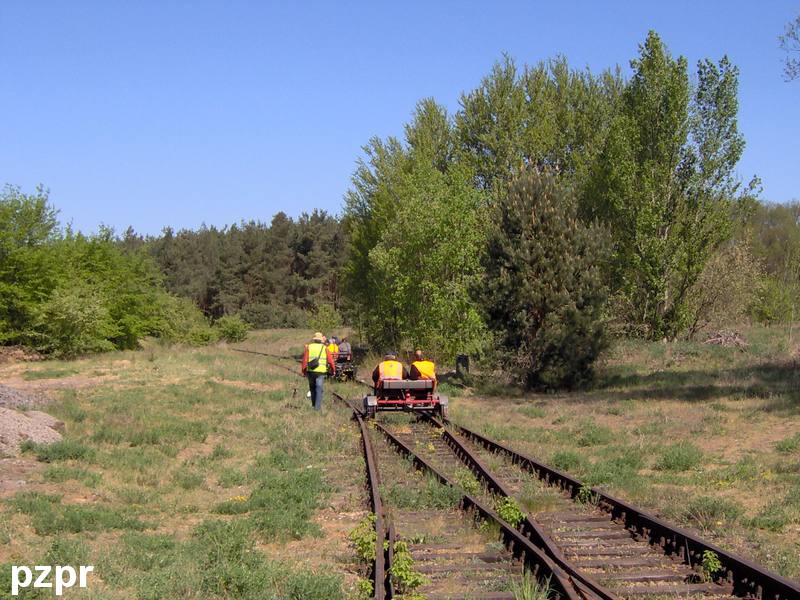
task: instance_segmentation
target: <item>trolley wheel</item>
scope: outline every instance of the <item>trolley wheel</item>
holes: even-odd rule
[[[448,412],[447,407],[448,406],[444,406],[440,403],[437,407],[437,413],[441,419],[447,419]]]
[[[376,407],[367,407],[366,410],[366,418],[368,419],[372,419],[374,420],[376,416]]]

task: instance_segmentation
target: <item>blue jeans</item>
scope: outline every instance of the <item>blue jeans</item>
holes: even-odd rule
[[[323,386],[326,375],[325,373],[316,373],[308,372],[307,376],[309,384],[309,388],[311,395],[311,401],[312,407],[316,410],[321,410],[323,395]]]

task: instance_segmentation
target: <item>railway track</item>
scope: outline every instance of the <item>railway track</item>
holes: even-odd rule
[[[584,600],[595,597],[580,584],[576,582],[527,538],[506,522],[489,506],[469,494],[459,492],[459,487],[379,424],[375,424],[373,432],[364,422],[359,410],[339,395],[333,394],[352,409],[361,431],[371,506],[376,516],[376,540],[386,542],[386,551],[383,555],[378,550],[373,568],[373,580],[376,599],[402,597],[394,587],[393,567],[396,542],[402,542],[414,560],[414,571],[422,575],[426,581],[415,591],[428,600],[516,600],[515,588],[524,589],[527,579],[526,572],[534,579],[549,584],[552,598],[560,600]],[[387,481],[413,495],[428,486],[448,486],[451,502],[418,510],[395,501],[386,502],[380,495],[381,471]],[[377,550],[384,544],[376,543]]]
[[[407,422],[375,423],[374,429],[363,421],[360,408],[333,394],[352,409],[361,431],[372,509],[376,516],[376,539],[386,541],[387,551],[376,556],[373,572],[377,600],[396,597],[391,578],[394,542],[403,540],[429,583],[420,590],[428,600],[511,600],[517,597],[508,589],[521,580],[526,569],[539,581],[548,581],[553,597],[571,600],[664,599],[685,598],[715,600],[742,598],[765,600],[800,600],[800,586],[600,490],[584,486],[581,481],[448,419],[441,421],[429,416],[407,418]],[[418,512],[381,502],[379,464],[387,469],[387,479],[412,489],[422,483],[410,469],[409,462],[440,484],[459,491],[459,512],[438,510],[434,518],[430,510]],[[514,500],[510,504],[523,509],[521,519],[512,526],[495,511],[505,497]],[[488,523],[503,541],[501,545],[475,530],[475,523]],[[722,567],[710,574],[701,567],[707,553],[712,553]],[[398,463],[397,454],[408,459]]]

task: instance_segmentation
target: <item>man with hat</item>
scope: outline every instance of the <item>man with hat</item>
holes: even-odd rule
[[[395,351],[391,350],[384,355],[384,360],[377,365],[372,374],[375,389],[381,388],[382,382],[388,380],[400,380],[408,378],[408,372],[405,366],[397,360],[397,355]]]
[[[335,375],[335,364],[332,356],[325,344],[324,337],[321,332],[316,332],[313,337],[311,342],[305,346],[301,369],[302,374],[307,377],[309,383],[309,387],[312,406],[317,411],[321,410],[323,395],[323,386],[325,378],[329,368]]]

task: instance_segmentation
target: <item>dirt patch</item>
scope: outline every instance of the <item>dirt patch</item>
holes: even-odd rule
[[[64,424],[48,414],[35,411],[25,413],[12,409],[0,408],[0,454],[8,456],[17,456],[20,451],[20,444],[27,440],[37,443],[52,443],[62,439],[59,430],[63,431]]]
[[[2,346],[0,349],[0,363],[19,362],[28,362],[44,360],[44,356],[33,350],[20,346]]]
[[[20,458],[6,458],[0,459],[0,498],[12,495],[29,484],[33,477],[39,473],[43,467],[41,463],[25,458]]]

